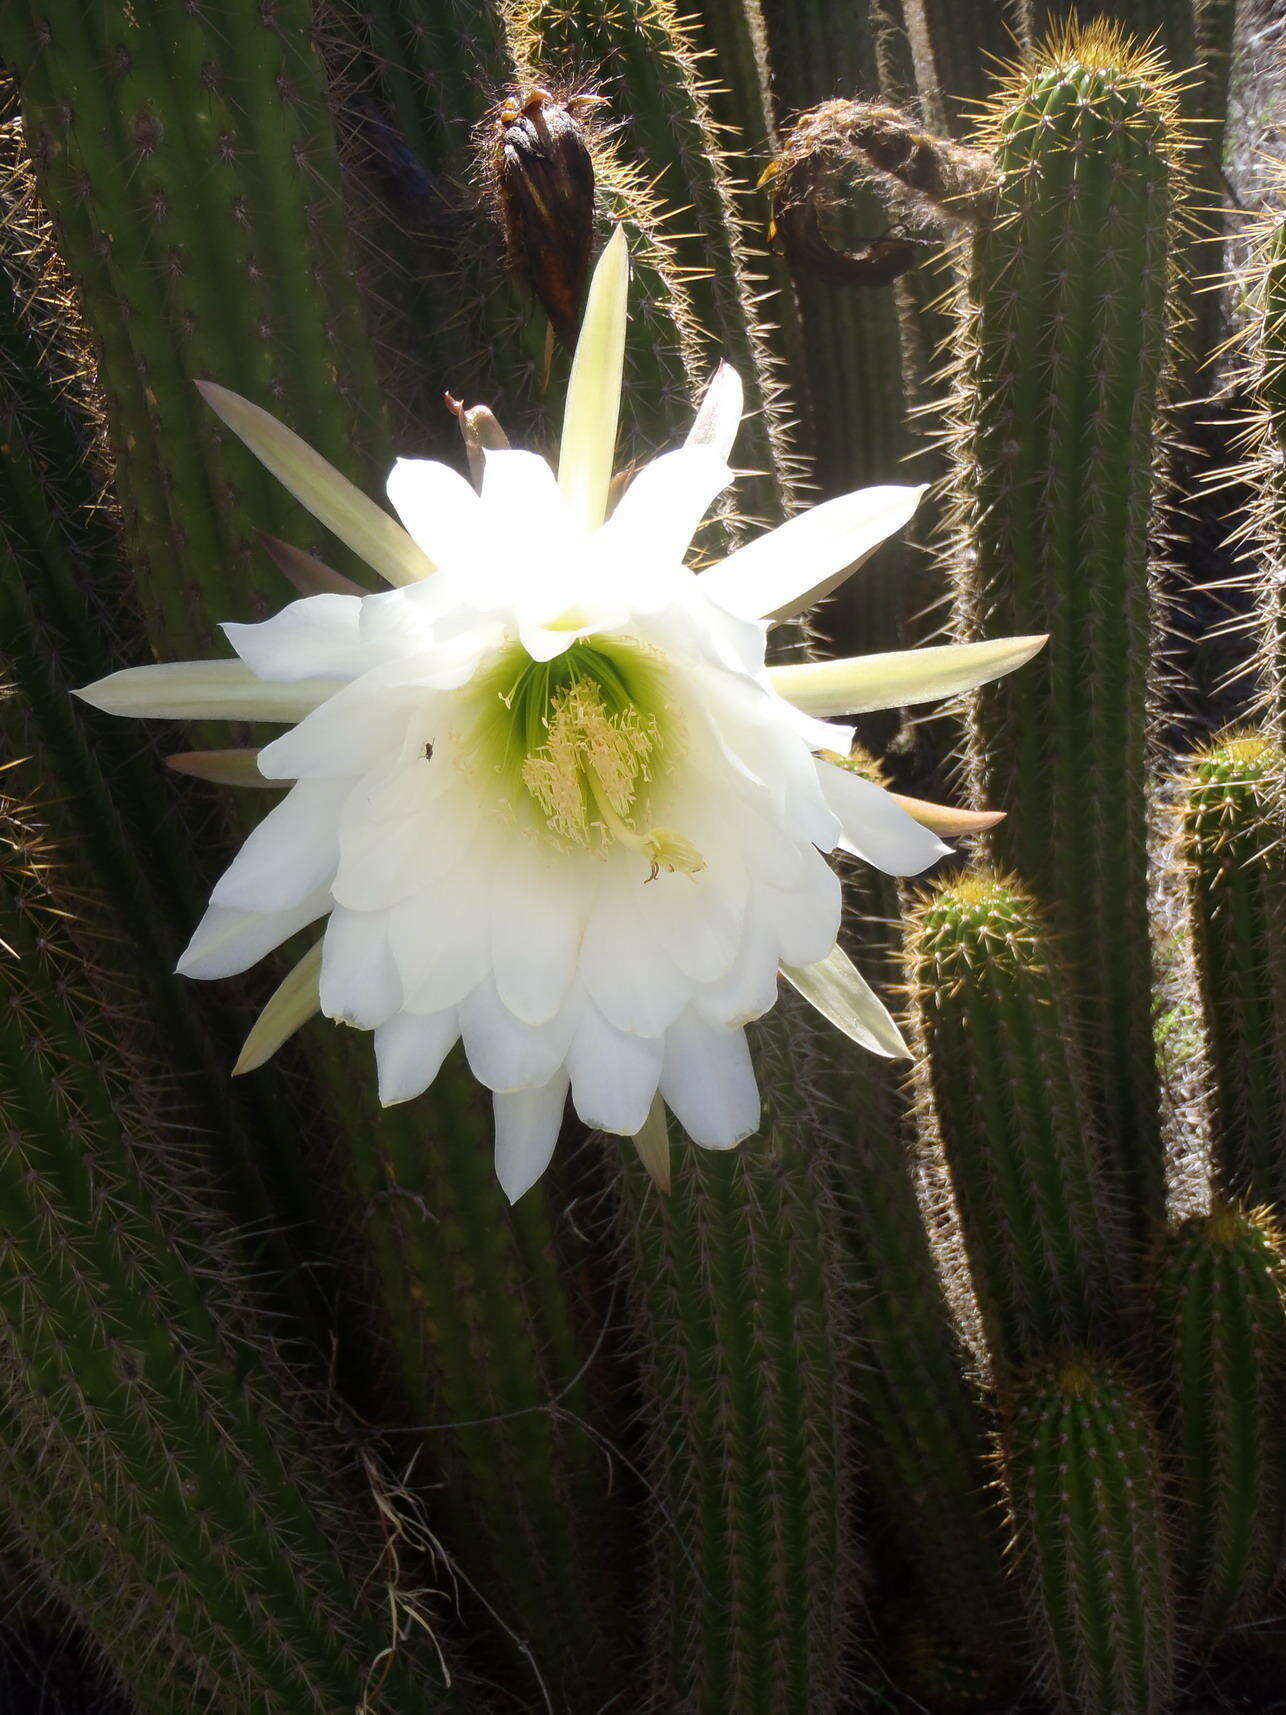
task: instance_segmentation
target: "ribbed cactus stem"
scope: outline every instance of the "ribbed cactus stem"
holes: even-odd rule
[[[1217,1637],[1231,1622],[1253,1618],[1266,1602],[1279,1566],[1286,1509],[1286,1448],[1280,1422],[1281,1387],[1286,1377],[1286,1306],[1283,1301],[1283,1260],[1277,1237],[1267,1219],[1219,1201],[1209,1214],[1192,1219],[1166,1237],[1153,1288],[1156,1352],[1181,1453],[1183,1587],[1204,1637]]]
[[[960,354],[952,402],[958,635],[1048,632],[1052,640],[1034,666],[972,697],[968,767],[979,801],[1010,812],[992,837],[991,851],[1035,888],[1066,951],[1096,1100],[1143,1222],[1164,1208],[1153,1045],[1146,881],[1148,824],[1146,783],[1159,607],[1153,551],[1154,512],[1163,476],[1175,274],[1173,243],[1181,139],[1175,92],[1156,57],[1131,46],[1112,25],[1064,32],[1004,81],[981,131],[997,170],[997,209],[977,230],[956,338]]]
[[[989,1328],[994,1359],[1020,1367],[1048,1350],[1071,1343],[1112,1339],[1120,1330],[1126,1282],[1116,1189],[1104,1169],[1101,1144],[1087,1089],[1069,990],[1052,937],[1037,906],[1019,882],[983,869],[940,885],[917,901],[909,941],[909,977],[915,1004],[927,1098],[922,1127],[942,1148],[961,1217],[974,1281]]]
[[[246,519],[317,546],[315,526],[220,427],[191,384],[212,378],[279,412],[330,460],[359,477],[370,475],[367,453],[382,446],[381,409],[339,198],[333,129],[312,44],[310,8],[290,0],[266,12],[243,0],[212,16],[180,5],[154,7],[146,22],[111,0],[44,9],[39,30],[16,8],[0,24],[0,45],[18,77],[28,143],[96,344],[127,519],[151,619],[190,655],[207,651],[214,613],[249,617],[277,591],[273,573],[252,550]]]
[[[1154,1434],[1141,1398],[1123,1377],[1097,1357],[1074,1354],[1033,1375],[1018,1392],[1006,1431],[1006,1480],[1014,1517],[1014,1544],[1027,1593],[1036,1645],[1045,1657],[1047,1686],[1066,1715],[1159,1715],[1168,1706],[1174,1680],[1174,1624],[1172,1580]]]
[[[0,1020],[0,1098],[8,1140],[0,1171],[5,1246],[0,1254],[0,1344],[7,1454],[42,1500],[35,1516],[13,1515],[31,1552],[53,1557],[55,1576],[89,1574],[77,1605],[99,1647],[145,1709],[161,1712],[179,1698],[250,1715],[310,1711],[350,1715],[369,1691],[375,1707],[405,1707],[409,1695],[446,1707],[432,1654],[391,1662],[383,1693],[379,1657],[389,1641],[387,1605],[371,1582],[383,1558],[374,1507],[320,1448],[320,1428],[281,1406],[281,1364],[268,1329],[233,1283],[246,1261],[187,1166],[164,1109],[172,1096],[135,1052],[128,994],[103,986],[92,965],[94,943],[71,928],[75,901],[59,897],[55,862],[32,819],[6,817],[3,919],[10,999]]]
[[[825,1151],[800,1121],[798,1079],[782,1018],[758,1030],[757,1062],[768,1105],[763,1130],[731,1152],[716,1154],[674,1139],[672,1191],[660,1197],[631,1152],[618,1177],[619,1211],[643,1382],[653,1506],[650,1635],[654,1700],[675,1715],[777,1715],[788,1708],[826,1713],[840,1707],[844,1683],[841,1652],[853,1620],[856,1589],[843,1426],[850,1330],[839,1284],[843,1271]]]
[[[1286,863],[1280,815],[1283,750],[1271,733],[1249,729],[1222,736],[1194,759],[1182,784],[1182,839],[1196,967],[1202,995],[1215,1110],[1216,1170],[1224,1192],[1275,1205],[1286,1199]]]

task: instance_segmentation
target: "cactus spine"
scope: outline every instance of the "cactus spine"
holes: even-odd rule
[[[1153,1293],[1158,1361],[1167,1389],[1182,1461],[1184,1588],[1204,1637],[1216,1637],[1234,1620],[1253,1617],[1269,1594],[1279,1565],[1286,1508],[1286,1446],[1280,1422],[1281,1387],[1286,1377],[1286,1314],[1281,1257],[1275,1234],[1266,1220],[1222,1202],[1166,1236]]]
[[[976,233],[958,335],[962,352],[953,404],[958,634],[1050,631],[1052,641],[1031,670],[984,689],[971,698],[969,774],[980,801],[1012,812],[990,841],[993,853],[1034,887],[1066,948],[1101,1119],[1120,1155],[1141,1219],[1164,1208],[1151,1025],[1149,937],[1146,902],[1146,781],[1159,599],[1152,556],[1155,504],[1164,467],[1164,418],[1175,286],[1174,234],[1181,137],[1173,88],[1156,57],[1131,47],[1114,26],[1070,29],[1009,77],[993,104],[981,137],[995,152],[997,211]]]
[[[12,1517],[30,1551],[72,1580],[95,1641],[145,1709],[169,1709],[176,1694],[235,1712],[310,1711],[347,1715],[367,1698],[382,1708],[381,1655],[390,1642],[386,1606],[370,1583],[383,1555],[375,1525],[353,1529],[363,1512],[338,1461],[318,1453],[318,1424],[303,1424],[281,1405],[279,1363],[269,1335],[230,1283],[245,1266],[231,1235],[201,1204],[201,1185],[180,1163],[166,1107],[174,1101],[130,1043],[129,996],[95,984],[93,941],[69,928],[77,903],[57,893],[56,861],[32,816],[5,819],[4,935],[11,999],[0,1020],[0,1101],[7,1146],[0,1167],[0,1382],[7,1459],[40,1503],[33,1517],[19,1506]],[[395,1658],[383,1663],[392,1700],[416,1695],[445,1708],[436,1668]]]
[[[842,1270],[826,1155],[801,1124],[794,1042],[776,1017],[757,1031],[756,1060],[770,1109],[760,1133],[731,1152],[715,1153],[685,1144],[675,1150],[673,1191],[661,1199],[633,1159],[623,1165],[617,1190],[639,1341],[650,1453],[648,1475],[658,1495],[653,1539],[652,1652],[655,1703],[676,1715],[711,1715],[733,1708],[747,1715],[773,1715],[783,1709],[836,1710],[843,1690],[842,1649],[854,1617],[856,1568],[849,1533],[846,1458],[841,1438],[849,1325],[840,1286]]]
[[[1125,1281],[1114,1191],[1104,1171],[1096,1123],[1086,1092],[1069,992],[1040,911],[1018,882],[983,871],[941,884],[916,903],[909,939],[909,964],[928,1097],[923,1130],[941,1141],[962,1222],[974,1281],[989,1328],[993,1358],[1013,1366],[1066,1344],[1109,1341],[1119,1332]]]
[[[1033,1375],[1019,1390],[1006,1434],[1006,1478],[1014,1514],[1014,1534],[1034,1626],[1046,1652],[1048,1686],[1067,1715],[1158,1715],[1168,1704],[1175,1672],[1172,1579],[1153,1431],[1141,1399],[1112,1367],[1088,1355],[1072,1355]]]
[[[1278,806],[1283,753],[1275,739],[1265,732],[1248,729],[1223,736],[1195,757],[1183,783],[1182,836],[1197,973],[1202,993],[1216,1119],[1215,1140],[1217,1178],[1224,1192],[1278,1205],[1286,1196],[1286,864]]]

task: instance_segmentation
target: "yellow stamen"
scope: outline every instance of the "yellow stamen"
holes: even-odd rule
[[[661,869],[694,874],[705,867],[704,860],[692,843],[673,830],[659,827],[641,835],[627,821],[643,785],[651,779],[649,763],[659,735],[655,720],[631,708],[608,714],[599,688],[590,681],[580,681],[567,688],[555,701],[547,725],[547,741],[524,761],[521,778],[545,814],[552,833],[572,844],[589,846],[596,828],[647,859],[653,880]]]

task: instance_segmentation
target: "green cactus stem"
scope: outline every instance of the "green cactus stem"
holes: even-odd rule
[[[1100,1119],[1117,1154],[1142,1225],[1164,1209],[1151,1020],[1151,972],[1146,890],[1149,728],[1155,695],[1155,646],[1162,615],[1153,553],[1156,506],[1164,478],[1176,271],[1173,244],[1183,142],[1173,84],[1156,56],[1131,46],[1114,25],[1065,30],[1004,81],[979,135],[994,153],[997,206],[976,232],[956,337],[959,353],[950,417],[954,472],[955,628],[958,636],[1049,631],[1052,641],[1032,668],[970,698],[969,776],[978,801],[1010,812],[988,843],[996,859],[1019,872],[1046,905],[1067,958]]]
[[[1224,1193],[1279,1206],[1286,1198],[1286,862],[1279,809],[1284,752],[1268,732],[1248,729],[1224,735],[1195,757],[1182,784],[1182,853],[1186,864],[1190,921],[1205,1021],[1215,1115],[1216,1175]]]
[[[1083,1342],[1109,1343],[1121,1333],[1126,1284],[1117,1192],[1106,1172],[1086,1084],[1068,986],[1042,914],[1022,886],[1006,877],[983,870],[943,883],[917,900],[909,937],[908,979],[914,998],[925,1089],[922,1130],[944,1153],[994,1357],[1003,1368],[1021,1366],[1054,1347]]]
[[[1097,1357],[1072,1355],[1037,1372],[1019,1389],[1005,1436],[1006,1482],[1013,1511],[1015,1548],[1027,1594],[1035,1641],[1045,1657],[1047,1686],[1065,1715],[1159,1715],[1168,1706],[1174,1679],[1174,1620],[1172,1580],[1154,1434],[1142,1400],[1118,1372]]]
[[[252,618],[288,594],[266,556],[247,557],[256,526],[318,548],[302,514],[222,432],[190,381],[203,375],[257,395],[343,469],[362,475],[361,447],[379,438],[368,343],[353,332],[355,283],[335,187],[333,125],[320,85],[310,6],[290,0],[267,15],[249,0],[214,13],[177,5],[149,14],[145,30],[129,7],[99,1],[47,8],[39,30],[23,8],[3,14],[0,46],[17,69],[37,178],[98,348],[99,372],[114,431],[112,450],[151,641],[161,657],[206,655],[219,618]],[[550,1217],[541,1192],[509,1214],[490,1167],[490,1117],[458,1063],[414,1111],[379,1112],[368,1040],[319,1028],[301,1042],[322,1129],[337,1135],[342,1191],[328,1209],[332,1229],[361,1232],[391,1349],[402,1424],[423,1426],[427,1444],[417,1470],[450,1474],[448,1519],[466,1575],[486,1595],[528,1691],[536,1673],[548,1686],[591,1685],[612,1661],[613,1567],[624,1563],[603,1546],[616,1517],[602,1458],[574,1418],[592,1414],[584,1385],[571,1386],[589,1347],[556,1264]],[[285,1096],[281,1070],[256,1074],[263,1102]],[[221,103],[238,118],[226,133]]]
[[[915,64],[917,91],[927,117],[937,130],[957,136],[970,129],[978,103],[991,92],[991,80],[997,64],[1012,57],[1015,45],[1030,21],[1025,15],[1030,0],[901,0]]]
[[[788,1708],[826,1713],[841,1707],[842,1649],[854,1620],[857,1585],[842,1434],[850,1337],[835,1208],[824,1149],[799,1118],[799,1069],[785,1019],[775,1016],[756,1032],[755,1056],[768,1111],[762,1130],[731,1152],[711,1152],[675,1142],[671,1193],[659,1196],[630,1150],[618,1177],[618,1202],[645,1399],[649,1482],[654,1489],[649,1627],[655,1704],[677,1715],[774,1715]]]
[[[59,862],[32,811],[5,816],[2,917],[9,1000],[0,1019],[0,1103],[7,1145],[0,1166],[0,1414],[5,1426],[3,1460],[18,1472],[11,1523],[75,1606],[112,1668],[149,1712],[207,1699],[232,1715],[351,1714],[369,1695],[371,1708],[451,1707],[433,1652],[412,1641],[391,1658],[398,1582],[389,1572],[374,1505],[329,1451],[315,1410],[283,1406],[283,1364],[270,1329],[237,1285],[247,1261],[213,1205],[171,1116],[176,1096],[136,1048],[129,991],[102,973],[109,954],[96,939],[91,904],[60,891]]]
[[[1277,1235],[1266,1218],[1218,1201],[1208,1215],[1196,1217],[1166,1236],[1153,1287],[1156,1353],[1182,1458],[1183,1587],[1204,1638],[1215,1639],[1231,1622],[1253,1618],[1264,1606],[1279,1567],[1286,1510],[1286,1445],[1280,1423],[1281,1386],[1286,1376],[1286,1305],[1283,1301],[1283,1263]]]

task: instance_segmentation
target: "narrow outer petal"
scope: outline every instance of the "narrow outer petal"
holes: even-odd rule
[[[585,314],[574,357],[566,400],[557,480],[574,514],[588,530],[598,529],[606,514],[617,433],[625,343],[629,264],[624,228],[618,225],[599,260],[591,280]]]
[[[552,1157],[561,1127],[568,1086],[567,1073],[559,1071],[546,1085],[510,1092],[497,1093],[493,1098],[495,1122],[495,1164],[498,1179],[507,1198],[512,1204],[537,1182]]]
[[[375,571],[395,586],[416,581],[432,573],[434,566],[398,524],[291,430],[259,407],[227,389],[208,381],[195,383],[208,404],[295,498]]]
[[[276,912],[252,912],[210,905],[176,966],[177,973],[197,980],[214,980],[242,973],[294,934],[328,912],[331,904],[329,889],[322,888],[290,909]]]
[[[707,448],[716,454],[721,462],[726,463],[730,457],[739,427],[743,410],[743,389],[738,372],[725,361],[721,361],[710,382],[685,443],[688,448]]]
[[[949,697],[1004,675],[1025,664],[1044,646],[1047,636],[1026,636],[768,668],[773,690],[804,713],[821,718],[899,707]]]
[[[863,563],[881,543],[904,526],[915,512],[925,487],[885,486],[861,490],[821,503],[744,546],[700,576],[701,591],[726,610],[741,617],[779,620],[798,614],[826,596]]]
[[[337,680],[313,679],[287,684],[262,682],[241,659],[154,664],[121,670],[75,692],[83,701],[111,715],[188,720],[218,719],[291,723],[299,721],[339,689]]]
[[[842,950],[837,945],[826,958],[807,967],[782,966],[782,974],[819,1012],[853,1041],[873,1052],[887,1058],[909,1057],[909,1051],[894,1020]]]
[[[902,809],[884,788],[854,772],[818,758],[816,762],[819,782],[829,807],[840,820],[843,830],[842,847],[891,875],[917,875],[952,850],[931,831]]]
[[[322,945],[319,940],[297,963],[278,986],[264,1007],[246,1039],[233,1070],[233,1076],[243,1075],[259,1068],[274,1054],[283,1043],[320,1010],[319,991]]]
[[[379,1099],[382,1105],[391,1106],[417,1097],[431,1085],[459,1034],[456,1010],[452,1008],[429,1015],[400,1012],[378,1027],[374,1033],[378,1072]]]

